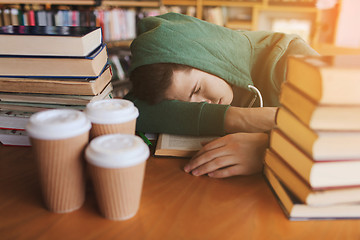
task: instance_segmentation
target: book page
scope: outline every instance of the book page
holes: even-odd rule
[[[191,136],[175,135],[163,134],[162,139],[162,147],[164,148],[171,149],[175,149],[196,150],[200,150],[202,146],[201,143],[204,142],[208,142],[214,139],[216,137],[197,137]]]
[[[194,136],[176,135],[164,134],[160,134],[158,140],[155,151],[155,155],[166,156],[172,156],[189,157],[193,156],[196,152],[202,148],[201,142],[208,142],[218,137],[202,136]]]

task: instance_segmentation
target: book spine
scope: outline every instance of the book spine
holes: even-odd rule
[[[29,27],[30,26],[35,26],[35,14],[34,10],[29,10],[27,14],[27,19]]]
[[[3,18],[3,11],[0,7],[0,26],[3,26],[4,25]]]

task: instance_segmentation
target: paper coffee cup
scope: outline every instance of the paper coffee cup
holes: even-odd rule
[[[104,217],[113,220],[125,220],[135,216],[139,208],[142,190],[146,161],[149,156],[149,148],[139,136],[124,134],[111,134],[97,137],[92,140],[86,149],[85,153],[86,159],[89,164],[89,168],[99,208]]]
[[[92,123],[92,127],[90,133],[90,137],[93,138],[101,135],[110,134],[120,133],[125,134],[135,134],[136,120],[139,114],[138,110],[131,101],[123,99],[108,99],[106,100],[101,100],[93,102],[87,104],[85,111],[86,114]]]
[[[43,111],[33,114],[29,120],[26,129],[30,137],[35,158],[38,168],[44,201],[48,209],[53,212],[62,213],[70,212],[79,208],[83,205],[85,198],[85,178],[83,152],[88,142],[91,125],[90,121],[86,118],[85,114],[79,111],[70,109],[57,109]]]

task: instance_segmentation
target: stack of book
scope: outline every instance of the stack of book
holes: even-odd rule
[[[0,27],[0,142],[5,145],[30,145],[24,129],[28,118],[35,112],[47,109],[58,108],[84,109],[87,103],[91,101],[112,98],[112,92],[113,88],[111,82],[112,75],[111,68],[108,63],[107,46],[103,43],[101,28],[97,27],[35,26],[9,26]]]
[[[293,56],[289,58],[287,80],[282,86],[280,97],[281,106],[278,111],[276,117],[277,127],[271,132],[270,141],[270,146],[265,155],[265,174],[284,211],[290,219],[326,219],[349,218],[360,218],[360,66],[360,56],[350,55],[346,56]]]

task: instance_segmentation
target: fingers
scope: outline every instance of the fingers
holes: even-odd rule
[[[184,168],[184,171],[188,173],[192,171],[200,166],[212,161],[222,156],[226,156],[228,154],[226,149],[222,148],[223,147],[214,148],[210,148],[210,149],[205,146],[194,156]],[[215,164],[219,163],[216,160],[214,164]]]
[[[225,144],[223,140],[223,138],[219,138],[209,142],[205,142],[201,143],[203,147],[191,158],[194,159],[206,152],[217,148],[223,147]]]
[[[226,146],[228,143],[233,141],[234,137],[233,135],[227,135],[216,139],[209,142],[205,142],[203,143],[203,147],[194,155],[192,159],[194,159],[207,152],[212,151],[219,148]]]
[[[207,174],[215,171],[222,168],[233,165],[233,158],[230,156],[224,156],[222,157],[216,158],[211,161],[210,161],[195,168],[191,171],[192,175],[197,176],[199,176]]]

